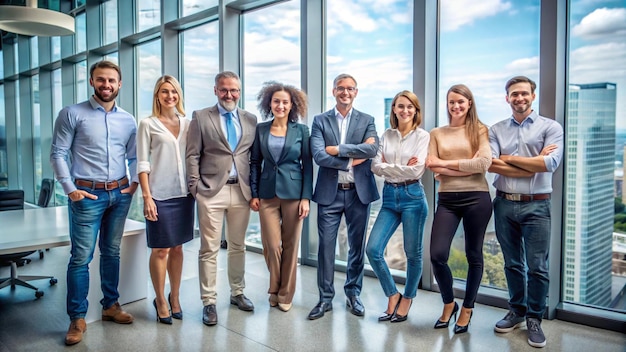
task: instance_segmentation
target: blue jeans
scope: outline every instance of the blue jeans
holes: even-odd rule
[[[423,232],[428,210],[428,206],[421,183],[416,183],[406,186],[400,186],[396,187],[385,183],[383,190],[383,203],[371,232],[366,248],[366,252],[373,270],[379,279],[383,290],[387,297],[394,295],[398,292],[394,281],[384,257],[385,248],[398,226],[402,222],[403,230],[404,249],[407,259],[406,279],[404,297],[412,299],[416,296],[417,288],[422,272]]]
[[[100,264],[101,287],[103,294],[103,298],[100,302],[104,308],[109,308],[119,299],[118,284],[119,280],[120,246],[127,214],[131,204],[132,194],[122,194],[120,188],[109,191],[79,187],[79,188],[97,196],[96,200],[85,198],[76,202],[70,200],[68,204],[70,227],[71,254],[67,274],[67,313],[71,319],[84,318],[88,310],[89,270],[88,265],[92,261],[97,240],[101,251]]]
[[[505,262],[505,270],[510,298],[509,303],[510,309],[518,315],[541,319],[545,310],[549,283],[548,262],[551,228],[551,207],[550,200],[544,200],[525,202],[510,201],[497,196],[493,201],[496,235],[502,250]]]

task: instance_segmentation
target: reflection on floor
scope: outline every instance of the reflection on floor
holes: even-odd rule
[[[406,322],[395,324],[377,322],[377,317],[386,307],[386,301],[377,279],[365,277],[362,298],[367,312],[362,318],[351,315],[345,308],[345,297],[341,288],[345,275],[337,272],[335,283],[337,291],[333,310],[317,321],[307,321],[307,314],[317,302],[316,268],[305,266],[299,266],[297,291],[292,309],[287,314],[269,306],[266,292],[268,276],[262,254],[247,253],[246,294],[256,305],[254,313],[240,311],[229,303],[229,288],[225,269],[226,253],[222,250],[219,256],[218,287],[218,326],[208,327],[202,324],[202,305],[199,298],[197,258],[199,240],[195,239],[185,246],[185,263],[182,290],[184,320],[169,326],[155,322],[155,312],[151,302],[154,295],[150,285],[145,283],[149,298],[125,305],[124,309],[135,315],[135,323],[127,326],[100,321],[89,324],[83,342],[70,348],[75,351],[321,351],[524,351],[534,350],[526,343],[526,331],[522,329],[504,335],[493,332],[493,324],[506,313],[501,309],[480,305],[476,306],[469,333],[455,336],[452,329],[433,330],[432,326],[441,312],[441,299],[437,293],[419,291]],[[69,247],[50,249],[43,260],[33,257],[33,262],[19,269],[23,273],[53,273],[60,280],[57,285],[50,287],[47,280],[36,281],[35,285],[46,293],[43,298],[35,300],[33,291],[25,288],[0,290],[0,351],[67,351],[62,341],[69,323],[65,310],[65,276]],[[626,351],[626,335],[559,321],[544,321],[543,326],[548,342],[546,351]],[[4,267],[0,269],[0,277],[8,276],[8,268]]]

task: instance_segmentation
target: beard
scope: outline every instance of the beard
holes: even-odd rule
[[[222,107],[229,111],[232,111],[236,109],[237,105],[237,101],[235,100],[228,100],[220,99],[219,102]]]
[[[100,92],[96,89],[94,89],[94,95],[99,99],[104,102],[110,102],[115,100],[117,96],[119,91],[117,90],[112,92],[109,97],[103,97]]]

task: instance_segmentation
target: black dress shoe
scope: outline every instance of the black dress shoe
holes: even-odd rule
[[[314,320],[323,317],[325,312],[331,311],[332,309],[332,304],[333,303],[320,301],[311,311],[308,316],[309,321],[310,320]]]
[[[156,300],[156,297],[153,301],[153,305],[154,305],[156,311],[156,315],[157,321],[163,324],[172,325],[172,316],[164,317],[160,317],[158,311]]]
[[[409,309],[407,310],[407,314],[403,315],[397,314],[397,310],[399,305],[399,302],[397,306],[396,305],[396,310],[390,320],[391,323],[397,323],[406,321],[408,317],[408,311],[410,310],[412,303],[412,298],[410,302]],[[400,302],[402,299],[401,297],[401,299]]]
[[[454,317],[456,321],[457,314],[459,307],[457,303],[455,302],[453,310],[449,317],[447,321],[442,321],[438,319],[435,324],[434,327],[436,329],[448,328],[450,321],[454,315]]]
[[[461,326],[457,324],[455,324],[454,329],[454,333],[457,334],[466,333],[468,330],[469,326],[471,322],[471,319],[473,315],[473,309],[470,314],[470,317],[468,321],[468,324],[464,326]]]
[[[221,240],[220,244],[220,248],[225,249],[227,249],[228,245],[226,240]]]
[[[364,314],[365,309],[363,304],[358,296],[348,296],[346,300],[346,305],[348,309],[349,309],[351,313],[357,316],[363,316]]]
[[[183,316],[182,307],[180,312],[175,312],[171,311],[171,305],[172,307],[171,300],[171,294],[172,293],[168,294],[168,301],[170,306],[171,316],[173,318],[178,320],[182,320],[183,318]]]
[[[254,306],[252,302],[243,294],[240,294],[236,296],[231,296],[230,301],[231,305],[236,305],[240,310],[245,311],[252,311],[254,310]]]
[[[217,324],[218,320],[216,309],[216,307],[213,303],[203,307],[203,323],[208,326],[212,326]]]

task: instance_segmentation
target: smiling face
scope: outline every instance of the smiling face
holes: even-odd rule
[[[291,110],[292,106],[291,96],[288,92],[284,91],[277,91],[273,93],[272,98],[270,102],[270,107],[274,118],[279,119],[287,119]]]
[[[94,94],[96,99],[101,105],[112,102],[115,100],[118,94],[121,83],[118,72],[114,69],[110,68],[96,68],[90,78],[89,83],[94,89]]]
[[[416,113],[416,108],[410,100],[406,97],[400,95],[395,102],[393,109],[393,111],[398,121],[398,125],[399,129],[403,129],[412,126]]]
[[[472,102],[464,96],[452,91],[448,93],[447,100],[448,109],[450,126],[459,126],[464,125],[467,114]]]
[[[525,118],[532,110],[532,103],[535,98],[535,93],[532,93],[532,91],[530,83],[522,82],[511,85],[508,89],[508,93],[506,99],[507,102],[511,107],[515,115],[521,118]]]
[[[162,108],[163,109],[174,109],[179,101],[179,97],[178,93],[174,87],[170,83],[166,82],[161,85],[157,94],[157,97]]]
[[[216,95],[221,106],[225,108],[228,111],[232,111],[236,109],[240,96],[241,90],[240,83],[239,79],[228,77],[219,80],[218,84],[214,87],[214,91]]]
[[[344,109],[350,109],[352,106],[352,104],[358,93],[358,89],[356,87],[356,83],[353,79],[345,78],[338,81],[332,92],[338,106]]]

